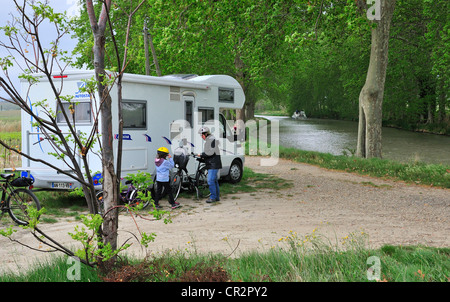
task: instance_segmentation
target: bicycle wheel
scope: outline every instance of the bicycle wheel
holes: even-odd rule
[[[144,209],[149,205],[151,198],[149,198],[149,190],[145,189],[146,190],[141,190],[135,189],[130,193],[128,203],[131,205],[138,205],[142,203],[143,203],[143,209]],[[143,193],[143,197],[145,198],[141,198],[139,195],[139,191],[140,191]]]
[[[37,210],[37,211],[41,209],[40,203],[35,195],[29,190],[20,188],[13,191],[8,197],[6,204],[10,216],[14,222],[20,225],[28,225],[30,218],[28,214],[28,208],[33,208]]]
[[[103,191],[101,190],[96,193],[96,198],[98,205],[98,214],[103,215],[104,213],[104,208],[103,195]]]
[[[210,195],[209,186],[207,181],[207,177],[208,171],[205,167],[203,167],[196,173],[195,185],[197,188],[197,192],[198,198],[202,198],[209,197]]]
[[[175,201],[176,201],[181,191],[182,182],[183,178],[183,171],[181,171],[176,173],[171,181],[171,187],[174,200]]]

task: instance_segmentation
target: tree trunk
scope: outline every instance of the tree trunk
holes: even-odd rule
[[[106,213],[102,228],[102,232],[104,244],[110,244],[113,251],[117,249],[118,212],[117,208],[110,210],[117,206],[119,187],[114,167],[113,141],[111,105],[112,101],[107,88],[104,83],[104,80],[107,76],[105,72],[105,31],[108,11],[111,5],[111,0],[105,1],[98,22],[96,21],[92,0],[86,0],[87,9],[94,38],[93,54],[94,56],[94,66],[96,77],[99,97],[101,102],[101,133],[102,137],[103,195],[104,208]]]
[[[374,157],[382,158],[382,107],[387,66],[388,64],[388,47],[390,27],[395,5],[395,0],[377,0],[381,2],[381,19],[373,21],[371,48],[370,61],[365,84],[360,92],[359,101],[359,117],[358,138],[356,156],[369,158]]]
[[[240,52],[237,48],[236,50],[236,54],[234,62],[236,73],[236,80],[238,81],[242,88],[244,92],[245,95],[246,93],[246,88],[244,82],[244,63],[241,58]],[[236,112],[236,120],[240,120],[244,122],[246,121],[245,106],[241,109],[237,109]],[[242,38],[239,38],[239,42],[238,45],[240,46],[242,42]],[[237,129],[240,130],[246,130],[244,129]]]
[[[440,123],[444,123],[446,119],[446,93],[444,89],[444,81],[443,79],[439,79],[439,87],[438,102],[439,106],[438,117],[438,122]]]

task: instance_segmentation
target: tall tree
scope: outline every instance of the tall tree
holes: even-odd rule
[[[367,14],[374,13],[373,24],[371,31],[372,38],[370,60],[366,80],[359,97],[359,119],[357,148],[356,152],[357,156],[368,158],[375,157],[382,158],[382,106],[384,94],[384,90],[388,60],[389,37],[391,22],[395,6],[395,0],[377,0],[372,3],[373,6],[367,8],[365,1],[359,1],[360,6],[367,9]]]
[[[299,12],[294,0],[272,1],[251,0],[229,1],[217,1],[211,0],[203,1],[176,0],[172,1],[157,1],[147,4],[138,14],[135,28],[142,29],[145,21],[149,25],[160,64],[162,74],[186,73],[201,74],[227,74],[236,78],[242,85],[247,95],[246,108],[252,118],[254,104],[257,98],[253,93],[259,91],[251,87],[262,87],[271,81],[265,81],[266,77],[279,67],[279,62],[284,57],[283,51],[285,27],[293,20],[293,16]],[[144,74],[144,43],[141,33],[134,32],[133,44],[137,46],[130,50],[131,60],[128,71]],[[80,65],[90,60],[85,51],[88,39],[80,23],[80,29],[77,35],[82,38],[79,45],[78,52],[83,55],[80,58]],[[120,15],[114,15],[113,20],[114,24],[123,23]]]
[[[115,169],[113,149],[112,110],[112,100],[107,87],[107,75],[105,69],[105,30],[106,32],[109,11],[111,7],[111,0],[105,0],[102,6],[101,12],[97,21],[93,0],[86,0],[86,6],[93,35],[94,41],[92,50],[93,54],[93,62],[97,83],[98,94],[102,100],[101,113],[102,152],[103,180],[103,198],[106,215],[105,215],[102,229],[104,242],[106,244],[110,244],[112,250],[117,250],[118,209],[112,209],[116,207],[119,197],[119,184]]]

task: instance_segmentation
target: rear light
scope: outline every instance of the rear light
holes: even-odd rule
[[[67,75],[55,75],[52,77],[56,79],[61,78],[67,78]]]

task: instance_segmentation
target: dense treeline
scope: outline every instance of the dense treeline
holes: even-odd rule
[[[410,0],[397,2],[392,23],[389,50],[389,57],[383,107],[383,124],[413,130],[426,130],[441,133],[450,134],[450,110],[449,93],[450,47],[449,32],[450,28],[449,11],[450,6],[448,1],[434,1]],[[329,34],[310,46],[300,50],[300,56],[293,81],[288,109],[291,113],[296,109],[304,109],[309,116],[353,120],[358,120],[358,96],[364,83],[369,61],[370,47],[370,34],[366,31],[357,30],[352,26],[348,26],[344,29],[337,26],[332,29],[342,36],[331,39]],[[338,21],[330,24],[340,24]]]
[[[357,120],[359,95],[365,82],[369,61],[371,43],[370,22],[354,0],[231,0],[227,1],[199,0],[174,0],[170,1],[148,1],[138,13],[133,28],[129,50],[130,61],[127,66],[127,72],[145,74],[145,54],[142,30],[145,21],[152,37],[162,74],[192,73],[197,74],[226,73],[238,79],[246,92],[247,98],[246,104],[247,118],[252,117],[256,103],[270,104],[285,109],[288,114],[297,109],[305,110],[309,117],[318,117]],[[397,0],[391,27],[389,46],[389,59],[383,105],[383,124],[415,130],[420,129],[450,134],[450,103],[449,99],[450,41],[449,0]],[[79,65],[91,64],[91,43],[86,13],[78,21],[77,29]],[[117,40],[121,40],[127,20],[124,7],[128,5],[128,1],[118,0],[112,10],[111,20]]]

